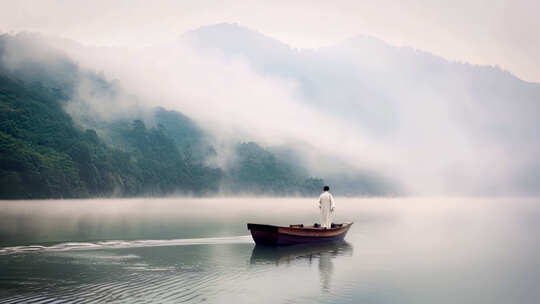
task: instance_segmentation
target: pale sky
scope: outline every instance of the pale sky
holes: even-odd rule
[[[188,1],[112,1],[104,0],[82,1],[54,0],[29,1],[23,0],[13,1],[0,0],[0,32],[15,33],[21,31],[39,32],[68,38],[90,45],[105,46],[112,45],[145,46],[174,40],[184,32],[205,25],[226,22],[240,24],[286,43],[295,48],[315,48],[332,44],[357,35],[371,35],[395,45],[406,45],[454,60],[478,64],[498,65],[525,80],[540,83],[540,5],[540,1],[478,0],[410,0],[392,1],[388,0],[368,1],[222,1],[210,0]]]

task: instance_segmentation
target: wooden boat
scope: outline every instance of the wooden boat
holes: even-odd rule
[[[305,226],[301,224],[297,225],[291,225],[287,227],[260,224],[248,223],[247,227],[250,231],[254,240],[257,245],[290,245],[308,243],[333,242],[343,240],[352,223],[353,222],[348,222],[341,224],[332,224],[332,228],[323,228],[319,226]]]

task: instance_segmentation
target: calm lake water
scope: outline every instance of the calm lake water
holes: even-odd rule
[[[337,197],[336,222],[355,221],[344,243],[327,245],[274,248],[255,247],[246,229],[246,222],[277,224],[312,223],[319,220],[316,199],[260,199],[238,198],[194,199],[186,198],[164,199],[11,201],[0,202],[0,303],[116,302],[121,303],[463,303],[540,303],[540,198],[502,199],[459,198],[347,199]]]

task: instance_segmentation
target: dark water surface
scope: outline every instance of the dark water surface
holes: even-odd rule
[[[338,199],[336,222],[355,221],[344,243],[276,248],[255,247],[244,224],[251,222],[275,224],[310,223],[317,221],[318,211],[315,199],[187,199],[4,201],[0,203],[0,303],[84,303],[107,302],[132,303],[470,303],[540,303],[540,198],[499,199],[459,198],[385,199]]]

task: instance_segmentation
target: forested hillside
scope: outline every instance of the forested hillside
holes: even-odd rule
[[[76,80],[86,76],[76,65],[55,54],[55,60],[45,64],[28,60],[14,68],[7,65],[5,59],[0,61],[0,198],[61,198],[123,196],[160,196],[174,194],[209,195],[221,192],[228,194],[262,194],[271,195],[294,194],[314,194],[321,190],[323,181],[306,176],[255,143],[237,143],[237,154],[226,168],[209,165],[207,161],[217,153],[212,146],[203,140],[205,133],[189,118],[180,113],[160,108],[155,108],[135,119],[117,119],[111,122],[104,122],[95,117],[92,129],[76,120],[64,110],[72,101]],[[6,47],[24,49],[16,40],[3,35],[0,44],[0,60],[6,54]],[[144,123],[144,119],[150,117],[153,122],[150,126]],[[88,112],[84,116],[88,118],[94,113]],[[104,86],[108,85],[105,80],[100,79]]]

